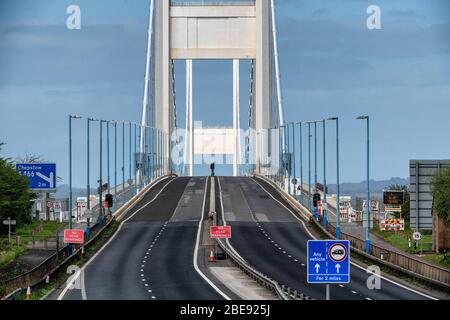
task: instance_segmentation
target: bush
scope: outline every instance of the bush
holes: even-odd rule
[[[436,172],[432,179],[431,183],[433,198],[433,213],[436,213],[441,218],[446,221],[450,221],[450,168],[445,168]]]
[[[28,213],[30,205],[30,198],[28,188],[28,180],[17,172],[11,163],[6,159],[0,158],[0,221],[5,220],[8,216],[17,221],[17,225],[19,226],[30,221],[30,217]]]

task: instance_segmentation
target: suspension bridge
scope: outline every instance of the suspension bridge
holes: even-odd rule
[[[317,193],[317,157],[317,129],[321,124],[324,132],[328,121],[336,125],[336,137],[338,141],[338,118],[306,122],[284,118],[279,60],[275,0],[199,2],[150,1],[142,120],[140,124],[99,120],[100,126],[106,126],[106,142],[100,149],[107,147],[107,169],[100,167],[98,212],[100,220],[110,215],[121,222],[120,228],[107,244],[85,265],[77,277],[82,278],[80,290],[63,286],[57,291],[59,299],[195,299],[325,299],[325,285],[309,285],[306,280],[307,240],[320,238],[320,228],[339,238],[345,236],[340,232],[339,201],[326,200],[326,161],[337,161],[339,169],[339,151],[330,159],[324,154],[323,202],[327,203],[320,214],[313,207],[313,194]],[[207,59],[232,60],[233,90],[233,126],[228,128],[196,128],[194,115],[195,99],[193,95],[193,61]],[[431,297],[405,284],[383,276],[379,277],[381,290],[370,290],[366,281],[371,274],[363,263],[352,261],[351,283],[331,286],[331,299],[367,300],[384,299],[427,299]],[[231,177],[209,177],[195,176],[195,155],[227,154],[233,158],[233,172]],[[180,129],[177,108],[181,105],[176,93],[175,61],[186,61],[185,127]],[[241,122],[240,64],[242,60],[250,61],[251,66],[247,125]],[[225,241],[209,239],[209,226],[231,226],[233,238]],[[107,193],[113,196],[113,208],[105,209],[102,205]],[[308,141],[308,176],[303,166],[305,155],[304,136]],[[229,260],[214,260],[224,252]],[[72,114],[69,125],[81,117]],[[370,249],[370,237],[361,250]],[[122,155],[117,152],[117,143],[122,144]],[[129,168],[125,168],[125,158],[129,158]],[[107,186],[106,190],[101,189],[105,181]]]

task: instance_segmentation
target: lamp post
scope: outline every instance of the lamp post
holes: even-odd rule
[[[370,254],[370,235],[369,231],[370,223],[370,171],[369,167],[370,151],[370,117],[368,116],[361,116],[356,118],[358,119],[356,120],[366,120],[367,138],[367,170],[366,174],[367,174],[366,180],[367,179],[366,202],[366,253]]]
[[[314,188],[314,192],[317,193],[318,174],[318,168],[317,153],[318,155],[317,148],[317,121],[315,121],[314,124],[314,156],[315,162],[314,167],[315,173],[315,177],[314,184],[315,182]]]
[[[306,123],[308,124],[308,208],[310,212],[312,211],[312,207],[311,190],[311,136],[311,122]],[[317,216],[314,217],[317,219]]]
[[[143,151],[141,145],[139,148],[139,176],[138,176],[140,187],[139,185],[139,190],[142,190],[142,179],[143,161],[143,156],[142,158]],[[142,141],[142,125],[139,125],[138,141]]]
[[[131,182],[133,181],[132,178],[132,124],[130,121],[129,126],[129,174],[128,187],[128,191],[127,196],[128,194],[128,199],[129,201],[132,197],[132,187]]]
[[[100,169],[99,188],[99,205],[100,217],[101,225],[103,225],[104,214],[103,197],[102,198],[103,190],[103,175],[102,177],[103,171],[102,173],[103,167],[103,123],[107,123],[107,121],[105,120],[100,120],[100,144],[99,148],[100,160],[99,162],[100,166],[99,171]]]
[[[282,138],[281,145],[282,163],[282,178],[284,187],[285,187],[286,171],[286,166],[285,162],[286,158],[286,144],[285,146],[286,138],[286,125],[282,125],[281,124],[280,129],[282,129],[282,136],[280,131],[280,135]]]
[[[122,122],[122,207],[125,203],[125,122]]]
[[[114,142],[115,146],[114,151],[114,185],[115,183],[114,192],[114,211],[118,210],[117,209],[117,122],[115,121],[113,122],[114,126]]]
[[[299,133],[300,147],[299,145],[300,151],[299,155],[300,157],[300,180],[299,184],[300,188],[300,201],[302,200],[303,192],[303,132],[302,134],[303,129],[302,127],[303,123],[301,122],[299,122]]]
[[[108,194],[112,193],[111,192],[110,183],[110,133],[109,126],[111,121],[106,121],[107,127],[107,178],[108,190]]]
[[[335,121],[336,123],[336,164],[337,190],[336,211],[336,217],[337,221],[336,226],[336,237],[339,241],[341,232],[340,221],[340,171],[339,167],[340,163],[339,146],[339,118],[337,117],[327,119],[330,121]]]
[[[90,202],[90,123],[93,122],[98,122],[98,120],[94,118],[88,118],[87,121],[87,187],[86,191],[87,199],[87,209],[89,210],[91,209]],[[87,218],[87,238],[89,238],[90,232],[90,218]]]
[[[134,188],[134,193],[136,196],[137,192],[137,164],[136,160],[137,150],[136,144],[137,142],[137,125],[138,124],[134,123],[134,160],[134,181],[135,179]]]
[[[72,222],[72,212],[73,200],[72,179],[72,119],[80,119],[83,117],[76,115],[69,115],[69,229],[73,229]],[[69,255],[71,254],[72,248],[71,244],[70,243],[68,247]]]
[[[293,166],[293,180],[294,178],[293,188],[294,188],[293,192],[294,198],[297,194],[297,186],[296,167],[296,157],[295,138],[295,123],[292,123],[292,144],[293,148],[292,152]]]
[[[289,133],[290,125],[291,124],[287,123],[285,128],[286,136],[286,145],[287,163],[287,178],[288,190],[288,194],[292,193],[291,192],[291,159],[292,161],[290,154],[290,146]]]

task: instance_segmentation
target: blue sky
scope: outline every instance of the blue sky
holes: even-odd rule
[[[358,182],[365,178],[364,124],[353,119],[359,114],[369,114],[372,119],[372,178],[408,177],[408,160],[417,158],[424,159],[449,158],[450,80],[450,2],[445,0],[343,0],[339,1],[299,0],[277,0],[282,79],[285,110],[288,120],[309,120],[338,115],[341,119],[342,180]],[[2,154],[13,157],[31,153],[41,154],[48,160],[57,162],[59,174],[67,181],[68,171],[67,114],[73,113],[111,119],[139,120],[142,100],[148,6],[148,0],[38,0],[1,0],[0,5],[0,140],[7,142]],[[203,61],[194,63],[195,99],[195,118],[210,126],[230,126],[232,117],[231,61]],[[84,186],[85,150],[85,121],[74,124],[75,186]],[[82,30],[69,32],[65,26],[67,6],[71,4],[80,5],[82,12]],[[177,61],[176,70],[180,127],[184,126],[184,65]],[[372,4],[380,5],[382,16],[382,31],[366,29],[367,7]],[[249,65],[244,61],[241,73],[243,92],[248,92]],[[328,127],[329,153],[334,151],[334,127]],[[334,180],[334,162],[329,164],[330,182]],[[241,106],[246,106],[247,98],[243,93]],[[95,140],[91,147],[96,151],[98,146]],[[243,120],[248,111],[243,107]],[[99,161],[93,155],[93,165]]]

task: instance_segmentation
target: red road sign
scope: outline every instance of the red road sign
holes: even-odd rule
[[[83,244],[84,242],[84,231],[82,230],[77,230],[71,229],[73,230],[68,229],[66,230],[64,230],[64,243],[79,244]]]
[[[210,227],[210,235],[212,239],[230,239],[231,237],[231,226],[216,226],[214,227]]]

